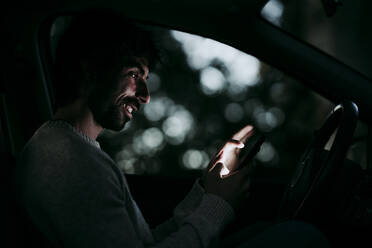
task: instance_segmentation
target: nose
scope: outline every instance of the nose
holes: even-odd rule
[[[145,80],[141,79],[140,78],[137,82],[136,91],[135,95],[141,104],[146,104],[150,102],[150,94]]]

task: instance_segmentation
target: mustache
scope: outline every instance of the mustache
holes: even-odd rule
[[[138,108],[139,110],[140,104],[137,98],[135,97],[124,97],[119,101],[119,105],[128,104],[126,105],[130,104],[136,106],[137,110]]]

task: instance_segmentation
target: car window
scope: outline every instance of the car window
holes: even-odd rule
[[[290,176],[291,172],[312,136],[314,130],[320,126],[335,104],[308,89],[305,85],[277,69],[262,62],[257,58],[214,40],[183,32],[155,27],[145,27],[155,34],[156,41],[161,49],[161,63],[149,74],[148,85],[151,96],[151,102],[145,105],[120,133],[104,130],[98,139],[102,147],[117,163],[122,170],[129,174],[148,174],[180,176],[185,177],[199,175],[206,166],[221,144],[230,138],[232,134],[247,124],[251,124],[266,135],[266,140],[256,158],[258,166],[266,171],[266,175],[285,180]],[[64,22],[60,20],[52,24],[51,41],[57,43],[58,30],[64,28],[69,19]]]
[[[164,54],[163,63],[150,74],[148,84],[151,94],[151,102],[143,107],[142,112],[128,124],[123,132],[117,133],[106,131],[99,138],[102,145],[126,173],[143,174],[181,175],[198,173],[205,168],[218,147],[235,132],[247,124],[252,124],[268,137],[256,157],[261,167],[273,169],[278,177],[286,177],[297,161],[310,139],[314,129],[318,128],[334,105],[332,103],[306,88],[304,85],[274,68],[249,55],[231,47],[210,39],[178,31],[152,28],[159,40]]]

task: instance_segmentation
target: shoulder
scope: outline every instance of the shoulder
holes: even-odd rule
[[[31,164],[43,166],[46,166],[51,163],[58,164],[69,162],[78,162],[75,160],[86,159],[96,156],[88,150],[91,150],[89,144],[76,134],[67,126],[57,125],[52,122],[47,122],[38,129],[25,146],[19,157],[19,161],[23,164]]]
[[[122,187],[122,175],[112,160],[101,150],[88,142],[82,137],[76,134],[74,131],[64,127],[50,125],[47,123],[36,131],[34,135],[27,144],[19,157],[17,167],[18,173],[23,175],[23,179],[28,179],[25,181],[31,181],[35,184],[49,184],[53,183],[53,185],[62,184],[66,187],[69,185],[83,185],[93,182],[101,184],[107,183]]]

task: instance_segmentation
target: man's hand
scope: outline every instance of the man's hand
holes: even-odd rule
[[[225,143],[223,147],[219,149],[215,156],[211,161],[208,166],[207,171],[211,171],[217,163],[222,163],[223,167],[221,172],[222,176],[227,174],[238,169],[240,164],[239,163],[239,157],[240,149],[244,147],[244,144],[249,137],[253,134],[253,126],[247,125],[232,136],[230,140]]]
[[[249,176],[252,166],[247,166],[239,170],[239,157],[240,149],[244,147],[244,143],[253,133],[253,126],[247,125],[232,136],[216,154],[209,164],[205,174],[202,179],[202,183],[206,191],[206,192],[215,194],[221,197],[235,207],[242,197],[247,196],[249,187]]]
[[[252,168],[249,166],[244,167],[240,170],[232,172],[226,176],[222,176],[220,175],[222,167],[223,167],[222,163],[217,163],[212,170],[207,173],[204,187],[206,192],[217,195],[221,197],[229,203],[230,203],[233,208],[236,208],[241,200],[248,196],[249,192],[250,184],[249,175]]]

